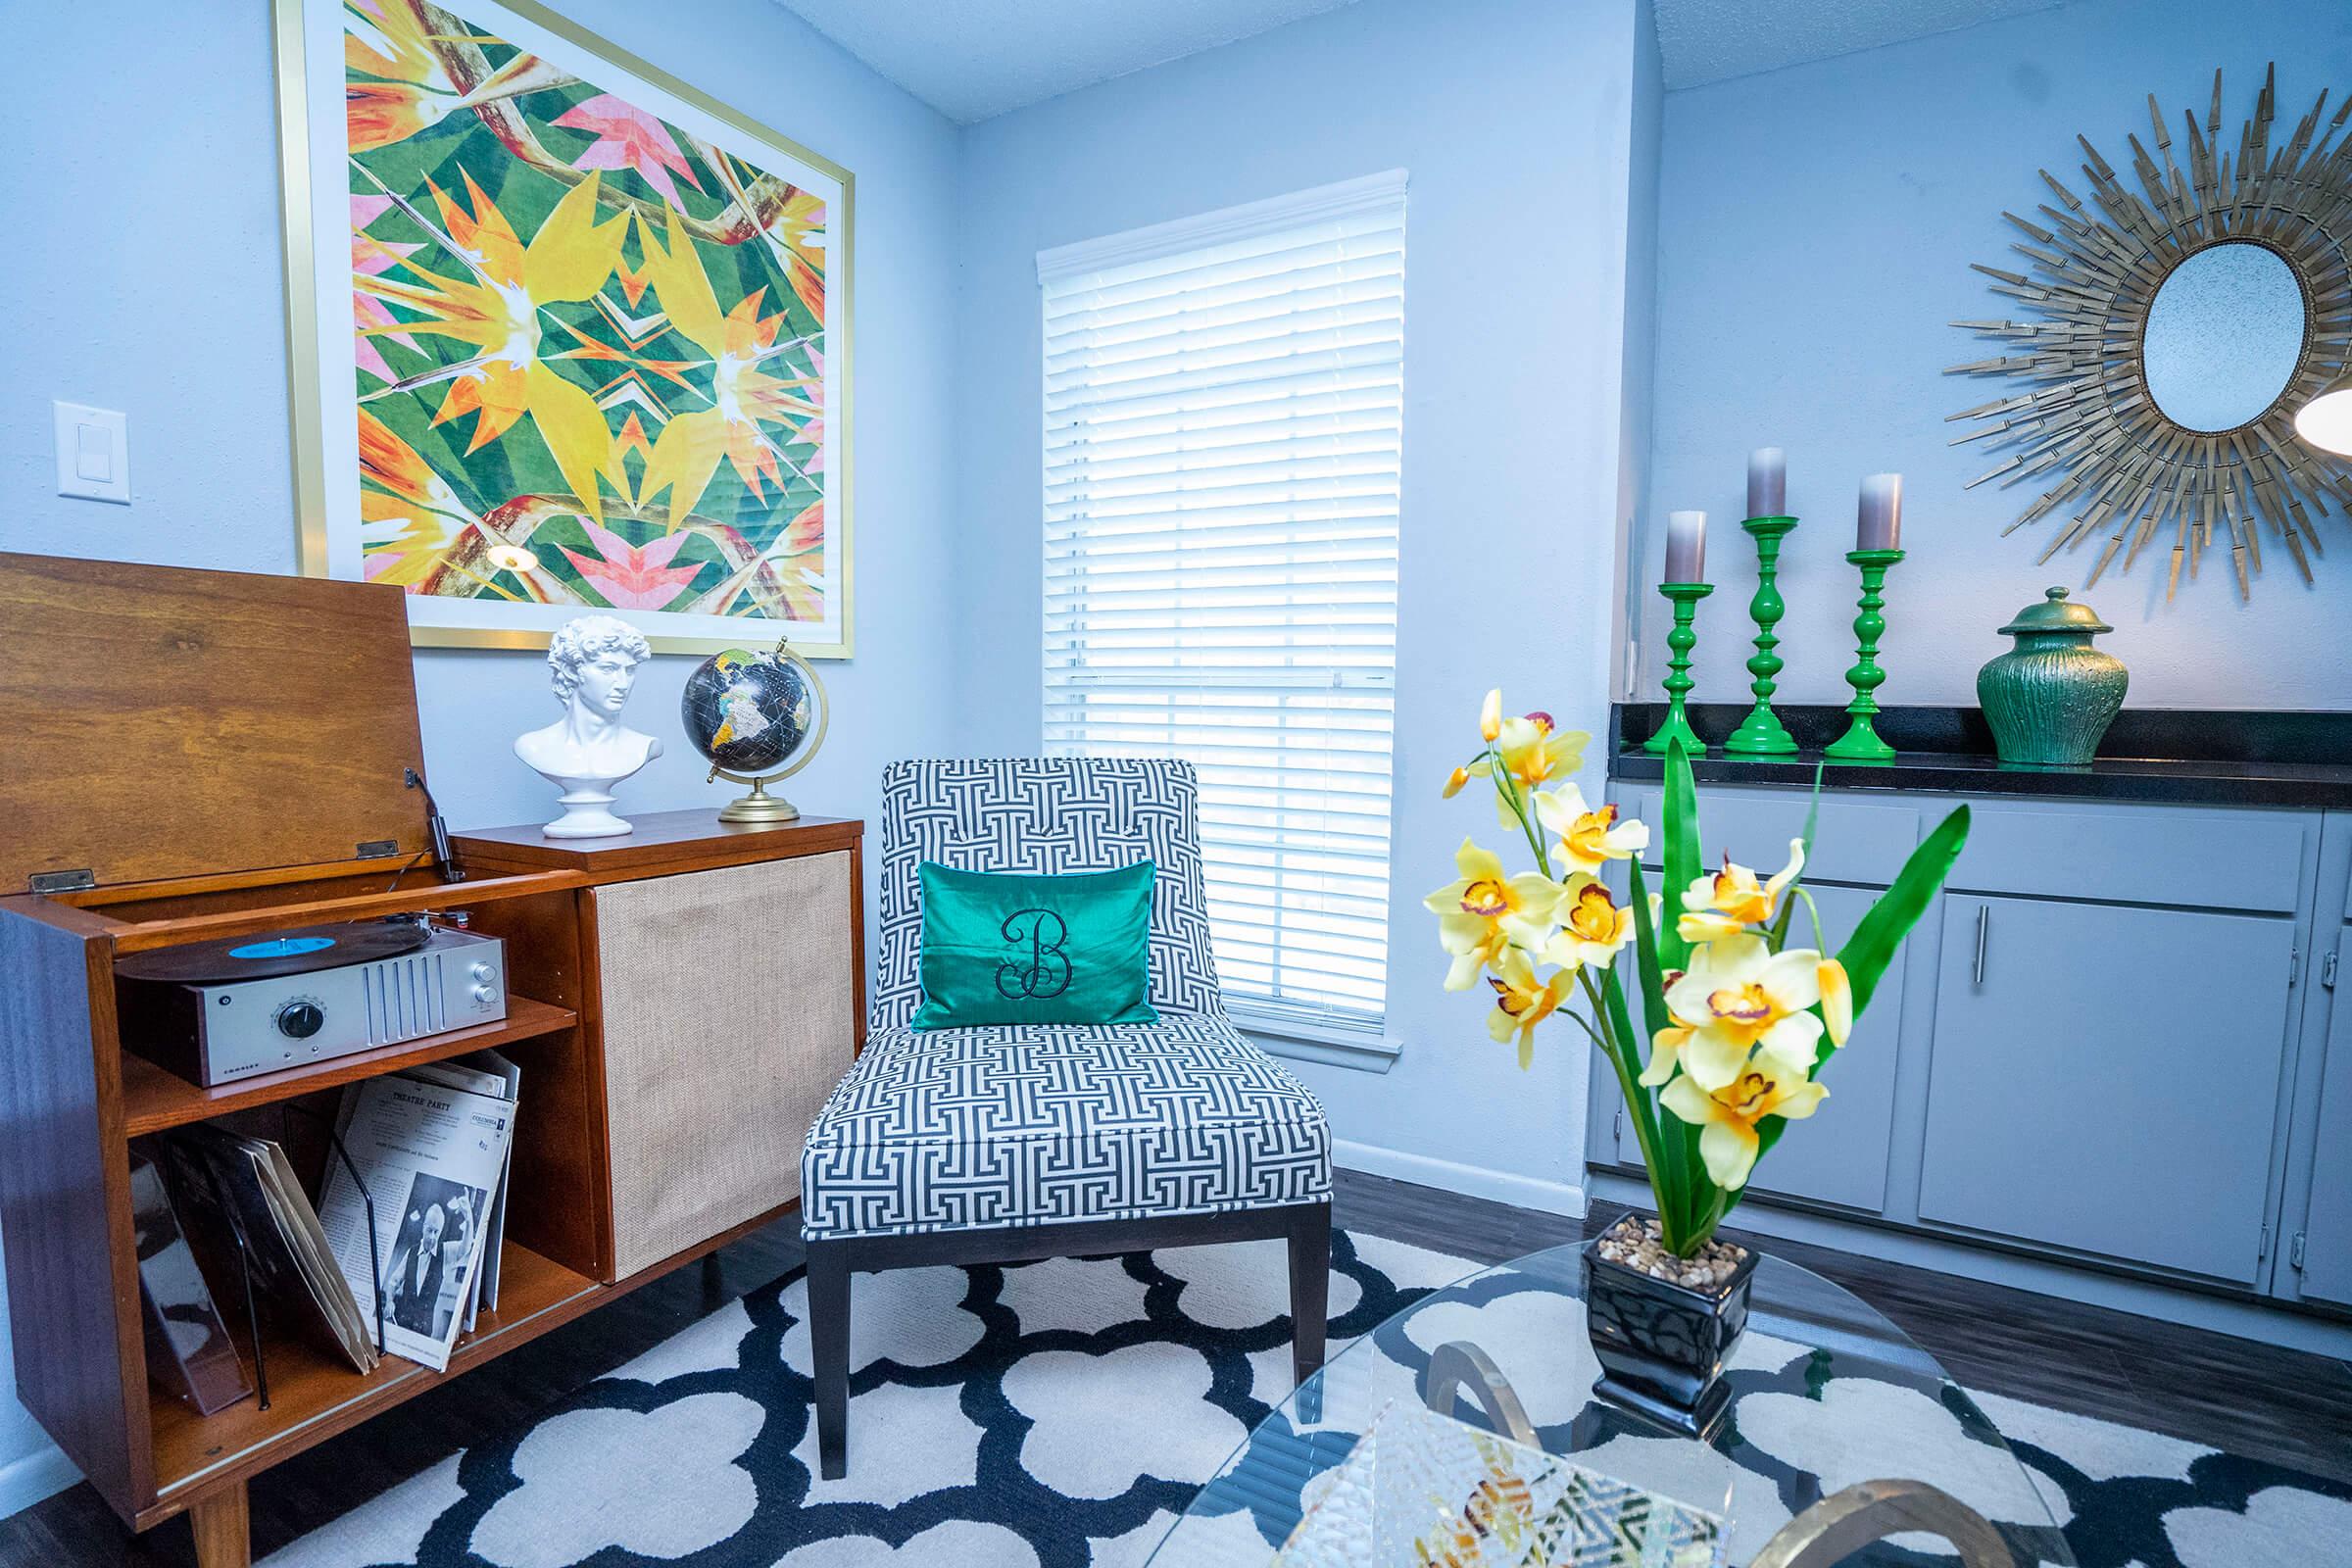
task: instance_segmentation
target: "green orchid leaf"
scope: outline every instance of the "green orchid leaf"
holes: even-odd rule
[[[1622,984],[1614,968],[1607,972],[1599,988],[1609,1032],[1618,1043],[1615,1065],[1622,1095],[1634,1121],[1662,1223],[1670,1240],[1685,1233],[1690,1209],[1689,1168],[1674,1131],[1680,1120],[1660,1110],[1651,1092],[1638,1081],[1644,1053],[1638,1048]]]
[[[1678,933],[1684,894],[1701,873],[1702,861],[1693,778],[1689,758],[1678,738],[1670,742],[1665,764],[1662,811],[1664,819],[1663,901],[1657,944],[1664,968],[1678,970],[1688,966],[1690,946]]]
[[[1904,939],[1938,896],[1968,837],[1971,823],[1969,807],[1963,805],[1955,808],[1911,855],[1890,888],[1872,905],[1837,956],[1847,972],[1852,992],[1853,1015],[1860,1020],[1881,979],[1898,952]]]
[[[1645,876],[1637,858],[1629,860],[1631,903],[1635,925],[1637,958],[1641,972],[1645,1029],[1644,1044],[1671,1022],[1664,999],[1664,971],[1659,949],[1659,935],[1651,914]]]

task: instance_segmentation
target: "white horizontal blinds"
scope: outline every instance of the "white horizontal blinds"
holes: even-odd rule
[[[1401,404],[1405,182],[1400,172],[1041,256],[1045,342],[1045,746],[1051,754],[1186,757],[1200,771],[1205,872],[1218,963],[1227,1000],[1245,1019],[1315,1032],[1380,1029],[1385,1001]]]

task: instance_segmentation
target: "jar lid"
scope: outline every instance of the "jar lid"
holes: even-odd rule
[[[2091,608],[2083,604],[2068,602],[2069,589],[2054,585],[2045,591],[2045,602],[2025,608],[2007,624],[1998,629],[2001,634],[2063,632],[2093,634],[2109,632],[2114,628],[2102,621]]]

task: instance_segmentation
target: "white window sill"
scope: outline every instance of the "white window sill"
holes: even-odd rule
[[[1247,1006],[1231,1006],[1228,1010],[1236,1026],[1270,1054],[1286,1058],[1383,1074],[1391,1069],[1401,1053],[1401,1044],[1388,1035],[1252,1013]]]

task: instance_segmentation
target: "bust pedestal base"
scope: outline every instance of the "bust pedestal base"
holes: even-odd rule
[[[542,828],[543,835],[552,839],[579,839],[612,837],[632,833],[632,825],[610,809],[615,798],[605,786],[612,780],[552,780],[564,790],[558,799],[564,812]]]

